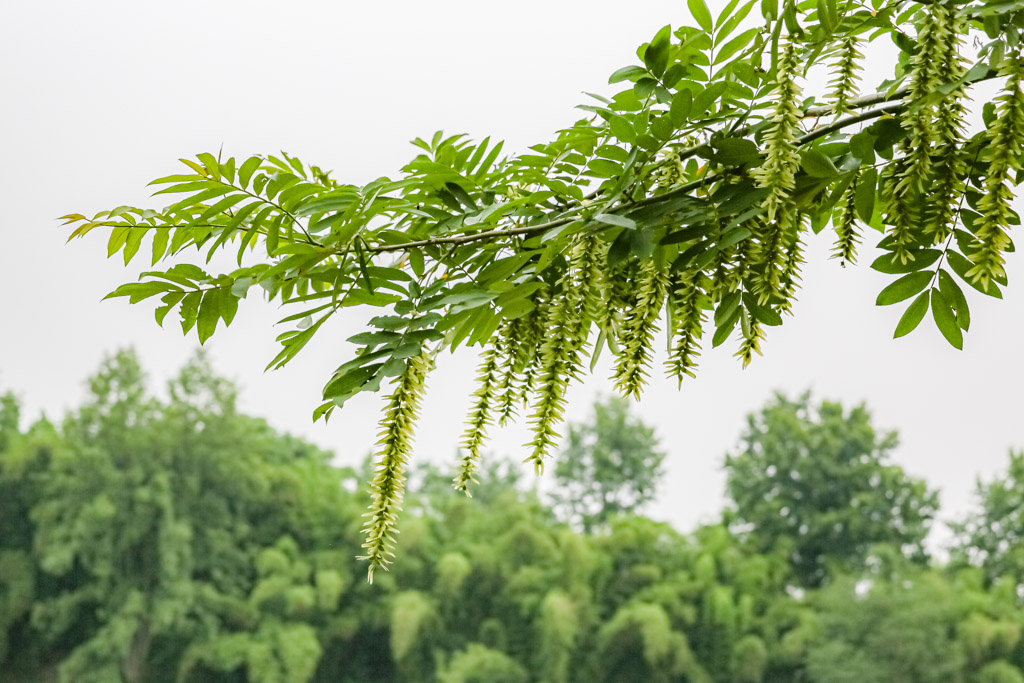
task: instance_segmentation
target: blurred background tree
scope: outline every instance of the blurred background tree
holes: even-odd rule
[[[555,469],[555,506],[562,518],[588,533],[606,524],[610,517],[621,514],[635,514],[655,497],[657,486],[663,475],[664,452],[660,450],[654,429],[630,411],[630,401],[614,395],[595,402],[588,422],[569,424],[566,445],[557,459]]]
[[[976,564],[983,567],[988,582],[1002,580],[1019,586],[1024,576],[1024,451],[1010,452],[1008,470],[987,482],[977,481],[976,491],[979,507],[963,519],[951,525],[957,536],[952,549],[952,562],[960,564]]]
[[[924,543],[938,506],[938,496],[921,480],[912,477],[888,460],[898,441],[895,431],[879,434],[871,424],[871,415],[863,404],[847,411],[839,404],[826,401],[812,406],[810,393],[793,400],[777,394],[759,413],[750,416],[740,440],[740,451],[725,458],[729,506],[724,516],[729,526],[762,553],[781,549],[787,556],[799,586],[818,587],[835,571],[861,570],[874,544],[891,544],[915,562],[924,563],[928,557]]]

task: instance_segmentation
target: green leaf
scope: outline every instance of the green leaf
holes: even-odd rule
[[[691,111],[691,115],[695,117],[702,117],[705,113],[722,95],[728,87],[728,83],[724,81],[719,81],[710,85],[704,90],[694,97]]]
[[[326,212],[343,211],[349,208],[359,197],[358,193],[347,190],[321,195],[311,199],[296,207],[293,213],[300,218]]]
[[[531,299],[519,299],[501,306],[502,315],[506,318],[511,319],[519,318],[529,313],[537,307]]]
[[[711,158],[718,163],[729,166],[739,166],[760,161],[760,153],[755,143],[750,140],[738,138],[724,138],[711,144],[715,150]]]
[[[473,211],[479,210],[475,201],[472,197],[459,183],[449,182],[445,186],[448,191],[467,209]]]
[[[490,140],[490,136],[486,137],[477,145],[473,154],[469,160],[462,168],[462,169],[467,175],[472,173],[482,159],[487,150]],[[363,191],[370,192],[365,187]]]
[[[632,65],[617,69],[609,78],[609,85],[628,80],[634,81],[643,76],[647,75],[647,70],[640,66]]]
[[[346,341],[350,343],[363,346],[374,347],[384,344],[391,344],[403,338],[401,333],[389,331],[382,331],[378,332],[364,332],[349,337]]]
[[[932,290],[931,307],[934,320],[941,333],[951,345],[960,350],[963,348],[963,334],[949,303],[940,290]]]
[[[643,59],[650,72],[657,77],[661,77],[664,73],[667,65],[671,34],[671,26],[664,26],[655,36],[644,52]]]
[[[653,231],[649,228],[627,231],[630,236],[630,249],[633,254],[643,259],[647,259],[652,256],[654,247]]]
[[[965,296],[962,290],[949,273],[944,269],[939,269],[939,288],[946,300],[951,304],[955,311],[958,324],[963,331],[968,331],[970,326],[970,313],[968,304]]]
[[[611,178],[620,176],[624,170],[621,165],[610,160],[597,158],[590,161],[587,167],[589,175],[601,178]]]
[[[724,9],[720,12],[718,17],[713,24],[716,31],[719,30],[724,21],[728,19],[738,4],[739,0],[730,0]]]
[[[656,117],[652,120],[649,128],[651,133],[660,141],[667,141],[672,138],[675,132],[675,128],[672,123],[670,114],[666,113]]]
[[[719,64],[727,60],[740,50],[747,47],[751,43],[752,39],[760,33],[761,28],[752,28],[734,38],[724,45],[715,56],[714,64]]]
[[[752,10],[756,4],[756,0],[747,0],[735,15],[728,17],[728,8],[719,15],[715,25],[716,33],[715,40],[719,43],[726,38],[733,32]]]
[[[367,260],[361,242],[356,242],[354,246],[355,248],[359,270],[362,277],[365,288],[371,295],[375,293],[375,288],[369,273]]]
[[[781,315],[776,311],[769,307],[760,305],[755,297],[748,293],[743,293],[743,304],[757,321],[770,326],[777,326],[782,325],[783,321]]]
[[[645,77],[638,80],[634,86],[634,91],[637,97],[641,99],[644,99],[650,96],[654,91],[658,85],[658,81],[654,78],[649,77]]]
[[[218,202],[214,204],[200,215],[196,220],[198,222],[204,222],[212,219],[217,216],[224,213],[240,202],[250,198],[245,194],[238,193],[234,194],[230,194]]]
[[[109,257],[118,252],[124,245],[131,231],[131,226],[120,226],[112,228],[108,240],[107,251]]]
[[[971,83],[982,79],[986,77],[989,71],[989,65],[982,61],[974,65],[963,77],[964,82]]]
[[[511,275],[519,271],[528,259],[528,257],[521,254],[495,260],[489,263],[479,274],[478,279],[482,282],[492,282],[506,279]]]
[[[946,257],[946,261],[954,272],[965,282],[977,290],[983,293],[998,299],[1002,298],[1001,290],[995,282],[990,281],[985,289],[980,283],[967,276],[967,272],[974,266],[966,258],[957,252],[953,251],[948,251]]]
[[[681,89],[673,98],[670,107],[670,117],[674,126],[681,127],[687,122],[693,103],[693,95],[689,89]]]
[[[195,325],[200,303],[203,293],[199,291],[194,291],[189,293],[182,299],[179,311],[183,333],[187,334],[190,329]]]
[[[805,150],[801,155],[801,167],[808,175],[818,178],[832,178],[839,175],[839,171],[834,164],[831,159],[818,149]]]
[[[227,182],[233,184],[235,181],[235,159],[232,157],[221,163],[221,172]]]
[[[425,271],[425,261],[423,253],[420,249],[411,249],[408,254],[409,265],[418,278],[422,278]]]
[[[625,117],[616,115],[609,118],[609,127],[613,135],[623,142],[630,144],[635,143],[637,136],[636,131],[631,123]]]
[[[720,327],[730,319],[738,308],[741,300],[741,292],[733,292],[725,295],[714,313],[714,320],[716,327]]]
[[[875,199],[876,195],[877,171],[874,167],[863,171],[858,180],[854,198],[855,207],[858,215],[864,223],[870,223],[874,212]]]
[[[693,17],[704,31],[711,33],[713,29],[712,18],[710,11],[704,0],[688,0],[688,7]]]
[[[705,240],[690,247],[676,258],[673,262],[672,269],[676,271],[681,271],[686,270],[690,263],[696,258],[707,252],[711,246],[710,242]],[[712,250],[717,252],[717,247]]]
[[[474,172],[473,179],[479,182],[492,170],[491,167],[494,164],[503,148],[504,142],[500,140],[491,150],[480,165]]]
[[[250,180],[255,171],[259,168],[263,161],[261,157],[253,156],[248,159],[243,163],[238,172],[238,181],[243,188],[247,188]]]
[[[334,405],[340,407],[345,401],[358,393],[372,381],[383,366],[383,362],[355,368],[344,373],[336,372],[333,378],[323,389],[323,398],[332,400]],[[270,367],[276,365],[272,363]]]
[[[223,186],[203,191],[189,197],[169,207],[169,210],[174,211],[185,209],[197,205],[202,204],[209,200],[234,191],[234,188],[227,186]]]
[[[238,306],[238,298],[233,293],[231,287],[222,287],[218,289],[220,301],[220,315],[226,327],[231,324],[237,312]]]
[[[720,251],[721,247],[716,244],[697,254],[694,264],[694,269],[704,271]]]
[[[521,284],[495,298],[495,303],[500,306],[504,306],[515,301],[526,298],[530,296],[543,286],[541,282],[534,281]]]
[[[209,175],[215,179],[220,179],[220,174],[219,165],[216,158],[211,154],[207,152],[197,154],[197,157],[202,163]]]
[[[139,250],[143,238],[146,234],[147,230],[144,228],[133,227],[130,231],[124,245],[123,256],[125,265],[127,265]]]
[[[828,33],[832,33],[835,28],[834,16],[828,10],[825,0],[817,0],[816,5],[818,20]]]
[[[873,164],[875,159],[874,146],[874,142],[876,138],[873,134],[866,130],[858,133],[852,136],[849,141],[851,153],[857,158],[866,164]]]
[[[600,222],[607,224],[634,230],[638,227],[634,220],[619,215],[602,213],[594,216],[594,219]]]
[[[925,291],[919,295],[905,311],[898,324],[894,334],[894,338],[898,338],[906,335],[913,331],[920,323],[928,309],[929,295],[929,291]]]
[[[252,277],[240,277],[233,282],[230,290],[232,295],[237,299],[245,298],[249,289],[254,283]]]
[[[173,307],[184,298],[185,294],[184,292],[173,292],[161,298],[166,304],[155,309],[155,319],[158,325],[162,327],[164,319]]]
[[[130,303],[134,304],[145,299],[156,295],[165,293],[169,290],[176,291],[180,291],[178,286],[166,282],[156,281],[149,281],[124,284],[105,296],[103,300],[119,297],[129,297]]]
[[[609,247],[608,256],[608,267],[614,267],[626,259],[630,253],[631,235],[632,231],[623,229]]]
[[[828,14],[828,19],[830,26],[835,27],[839,24],[840,18],[837,6],[836,0],[824,0],[826,13]]]
[[[668,245],[688,242],[703,236],[713,229],[713,225],[709,224],[700,224],[669,233],[659,241],[659,245]]]
[[[327,402],[321,404],[313,411],[312,420],[315,424],[320,418],[324,419],[325,423],[328,422],[331,415],[336,406],[333,402]]]
[[[741,226],[731,230],[722,236],[718,243],[719,249],[724,249],[730,247],[751,236],[753,232],[749,229]]]
[[[888,253],[879,257],[871,264],[871,268],[886,274],[902,274],[920,271],[934,263],[941,256],[942,252],[936,249],[923,249],[910,252],[913,258],[904,264],[894,253]]]
[[[920,271],[908,274],[892,283],[881,291],[876,300],[876,305],[882,306],[889,305],[905,300],[919,293],[927,286],[933,277],[933,273],[929,271]]]
[[[155,228],[154,233],[152,247],[152,258],[151,265],[155,266],[157,262],[161,260],[165,254],[170,236],[170,228]]]
[[[685,77],[690,70],[689,66],[681,62],[670,65],[662,79],[662,83],[666,88],[671,89],[675,88],[681,79]]]
[[[409,327],[410,319],[405,317],[393,315],[385,315],[383,316],[376,316],[369,321],[370,325],[379,329],[389,331],[403,330]],[[350,338],[349,342],[364,344],[368,342],[359,341],[357,342]]]
[[[214,333],[217,323],[221,316],[221,302],[218,288],[209,290],[204,293],[199,308],[197,322],[197,328],[200,344],[204,344]]]
[[[799,24],[797,13],[797,6],[795,2],[787,2],[783,12],[783,20],[787,30],[791,38],[801,36],[803,31]]]
[[[719,346],[727,340],[735,328],[736,323],[740,318],[741,312],[741,308],[737,306],[728,320],[725,321],[722,325],[717,327],[712,342],[713,348]]]

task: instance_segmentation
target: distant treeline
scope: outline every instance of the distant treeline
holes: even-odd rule
[[[662,459],[653,431],[616,399],[597,403],[592,421],[572,428],[554,473],[559,494],[544,497],[520,481],[519,466],[495,460],[481,470],[471,499],[451,490],[449,474],[421,464],[413,473],[402,517],[398,559],[369,586],[359,555],[371,462],[356,470],[331,466],[331,454],[236,411],[235,389],[197,356],[170,384],[164,400],[149,394],[137,359],[126,351],[107,360],[91,380],[89,398],[58,425],[42,420],[24,426],[14,395],[0,398],[0,681],[86,683],[254,682],[629,683],[1023,683],[1024,454],[1011,454],[1008,473],[979,487],[977,511],[953,526],[955,540],[944,565],[929,556],[924,542],[937,512],[937,495],[889,461],[896,435],[876,433],[866,409],[778,396],[751,419],[726,462],[729,502],[719,522],[685,534],[637,514],[653,495]]]

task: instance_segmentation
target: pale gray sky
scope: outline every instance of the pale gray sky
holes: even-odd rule
[[[126,203],[146,204],[148,180],[177,171],[177,158],[220,148],[234,157],[285,150],[360,184],[396,170],[415,153],[406,141],[442,129],[507,140],[506,151],[521,151],[575,120],[583,91],[608,92],[607,75],[634,60],[634,49],[663,25],[688,22],[684,2],[660,0],[624,4],[607,0],[522,0],[513,4],[443,0],[389,3],[202,1],[149,2],[100,0],[8,3],[0,9],[0,135],[5,160],[0,170],[0,279],[0,387],[20,394],[30,415],[58,415],[81,399],[84,379],[109,351],[134,345],[159,383],[178,369],[197,344],[194,333],[184,339],[171,316],[164,330],[154,325],[151,306],[99,299],[144,268],[106,259],[103,238],[68,243],[54,218],[73,211],[89,213]],[[764,356],[742,372],[730,345],[707,351],[698,377],[679,390],[658,372],[638,411],[656,426],[670,455],[661,495],[651,513],[686,528],[717,513],[722,503],[721,456],[735,445],[745,414],[760,407],[776,388],[794,394],[811,387],[818,396],[869,404],[878,426],[899,429],[903,441],[895,457],[906,469],[941,488],[945,516],[965,509],[976,477],[1003,469],[1009,447],[1024,448],[1024,354],[1024,287],[1015,281],[1002,302],[971,296],[973,324],[962,353],[948,347],[928,320],[910,338],[891,340],[902,307],[877,309],[872,302],[889,278],[869,270],[870,249],[852,269],[826,259],[828,235],[812,241],[796,318],[769,333]],[[351,352],[342,341],[357,330],[356,320],[325,328],[297,360],[280,372],[261,372],[275,352],[273,321],[284,315],[254,298],[243,303],[233,326],[207,343],[218,371],[240,381],[245,409],[337,451],[342,461],[355,463],[374,443],[381,398],[367,395],[351,402],[327,425],[310,423],[323,381]],[[419,432],[417,456],[451,462],[471,389],[475,358],[464,352],[440,360]],[[594,395],[611,389],[606,365],[572,393],[569,417],[582,419]],[[495,432],[496,451],[524,457],[525,428]],[[1019,252],[1009,257],[1011,279],[1021,277],[1024,262]]]

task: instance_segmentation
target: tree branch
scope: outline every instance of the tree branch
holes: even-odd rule
[[[425,246],[449,244],[460,244],[489,239],[495,237],[526,235],[544,231],[567,224],[572,222],[573,218],[561,218],[543,223],[515,228],[504,228],[466,235],[455,235],[443,237],[439,237],[390,245],[372,246],[367,246],[366,251],[373,253],[381,253],[405,250]]]
[[[819,127],[811,131],[797,139],[797,145],[800,146],[848,126],[868,120],[881,117],[887,114],[891,114],[897,111],[904,106],[902,101],[896,103],[863,112],[840,119],[831,124]]]
[[[573,218],[560,218],[543,223],[507,229],[498,229],[466,235],[455,235],[389,245],[367,247],[367,251],[374,253],[399,251],[426,246],[446,244],[463,244],[500,237],[530,235],[543,232],[573,222]],[[818,138],[851,125],[892,113],[904,105],[901,101],[897,103],[848,116],[809,132],[797,140],[797,145],[801,146]],[[649,197],[629,205],[624,205],[619,209],[627,209],[639,207],[687,194],[709,182],[709,178],[701,178],[673,189],[663,194]],[[683,151],[680,156],[686,158],[709,146],[706,143]],[[863,99],[864,103],[877,101],[881,94],[877,94]],[[735,136],[740,137],[749,130],[740,129]],[[867,106],[863,103],[856,106]]]

